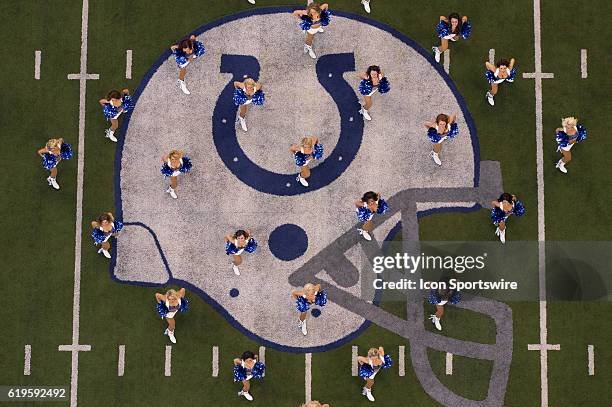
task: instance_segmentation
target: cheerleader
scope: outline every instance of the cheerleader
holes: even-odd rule
[[[365,12],[369,14],[371,12],[370,1],[371,0],[361,0],[361,4],[363,5]]]
[[[165,295],[159,293],[155,293],[155,296],[157,304],[157,310],[163,319],[165,318],[168,325],[167,329],[164,331],[164,335],[167,335],[173,344],[177,342],[174,334],[176,323],[174,317],[177,312],[186,312],[188,309],[188,301],[185,297],[185,288],[181,288],[178,292],[172,289],[168,290]]]
[[[56,190],[60,190],[60,187],[56,180],[58,171],[57,166],[60,160],[64,159],[65,160],[72,158],[73,152],[70,144],[64,142],[63,138],[57,139],[50,139],[43,148],[39,149],[37,153],[42,159],[42,167],[51,173],[47,179],[48,184]]]
[[[178,82],[179,86],[183,93],[188,95],[191,93],[186,86],[185,79],[187,71],[187,65],[193,60],[199,57],[205,53],[205,47],[201,42],[197,41],[195,35],[191,35],[188,39],[183,40],[177,44],[172,45],[170,48],[180,69]]]
[[[239,277],[240,273],[238,266],[242,263],[241,255],[245,250],[249,253],[253,253],[257,247],[257,244],[255,240],[251,235],[250,231],[246,230],[238,230],[232,235],[225,235],[226,247],[226,255],[232,255],[232,268],[235,274]]]
[[[107,120],[111,122],[111,127],[105,130],[105,137],[110,139],[113,143],[118,141],[114,134],[118,127],[118,119],[121,114],[131,111],[134,107],[134,103],[133,99],[129,94],[128,89],[124,89],[120,92],[117,90],[111,90],[105,99],[100,99],[99,102],[102,106],[104,115]]]
[[[324,32],[323,26],[329,25],[331,13],[328,8],[328,3],[321,4],[314,2],[309,4],[305,10],[295,10],[293,13],[297,18],[301,20],[300,27],[303,31],[306,31],[306,38],[304,48],[304,53],[308,53],[311,58],[316,59],[317,57],[312,47],[315,34]]]
[[[444,305],[448,303],[452,305],[458,304],[461,299],[461,293],[457,290],[448,288],[450,284],[450,279],[446,278],[439,281],[445,283],[444,288],[434,289],[431,290],[428,298],[429,303],[436,306],[436,312],[429,317],[437,330],[441,331],[442,327],[440,321],[444,313]]]
[[[111,212],[100,214],[99,218],[91,223],[93,229],[92,236],[95,245],[101,245],[100,249],[98,250],[98,254],[102,254],[107,258],[111,259],[110,248],[110,244],[109,240],[111,236],[116,237],[123,227],[123,223],[121,221],[115,220]]]
[[[242,396],[250,401],[254,400],[252,396],[249,392],[250,388],[250,382],[251,378],[260,379],[265,375],[265,365],[261,362],[257,361],[258,356],[250,351],[245,351],[240,358],[234,359],[234,382],[242,382],[242,390],[238,392],[238,396]]]
[[[359,87],[359,91],[364,98],[364,103],[359,111],[367,121],[371,120],[371,116],[369,114],[369,110],[372,105],[372,96],[378,91],[381,95],[390,91],[390,85],[388,80],[379,66],[373,65],[368,67],[367,71],[359,74],[358,76],[361,80]]]
[[[438,35],[440,39],[440,46],[436,47],[437,46],[432,47],[435,57],[436,62],[440,62],[440,56],[449,47],[449,40],[455,42],[461,39],[467,40],[471,34],[471,25],[467,16],[460,17],[459,13],[453,12],[448,17],[444,16],[440,16],[440,18],[437,29]]]
[[[301,405],[300,407],[330,407],[329,404],[322,404],[318,401],[310,401],[310,402],[302,404]]]
[[[247,132],[246,120],[247,106],[252,103],[260,106],[264,104],[265,99],[265,95],[262,90],[262,86],[254,80],[250,78],[246,78],[243,82],[234,81],[234,85],[235,89],[233,99],[236,106],[239,106],[239,111],[238,120],[243,131]]]
[[[170,186],[166,191],[173,199],[177,199],[176,191],[178,182],[178,175],[187,173],[191,170],[193,165],[190,159],[184,152],[177,150],[172,150],[169,154],[162,157],[162,163],[161,173],[166,177],[170,177]]]
[[[300,328],[305,337],[307,334],[306,322],[307,312],[312,304],[322,307],[327,303],[327,295],[325,290],[321,290],[320,284],[315,284],[307,283],[303,289],[292,291],[292,298],[296,300],[296,309],[300,312],[298,328]]]
[[[323,156],[323,145],[319,143],[318,139],[315,135],[310,137],[304,137],[299,145],[292,144],[290,150],[297,166],[300,167],[300,172],[296,178],[296,179],[302,186],[306,187],[310,186],[306,179],[310,177],[311,172],[308,164],[314,159],[321,159]]]
[[[445,114],[440,114],[436,117],[435,122],[427,122],[423,125],[428,129],[427,135],[429,139],[433,144],[433,148],[430,155],[436,165],[441,166],[442,163],[439,156],[442,149],[442,143],[448,139],[454,139],[458,134],[459,129],[456,121],[456,115],[452,114],[450,117]]]
[[[491,90],[487,91],[486,96],[488,103],[492,106],[494,106],[494,97],[498,91],[498,85],[503,82],[506,81],[510,83],[514,82],[516,75],[516,70],[514,69],[515,59],[511,57],[510,61],[503,59],[500,60],[494,65],[489,62],[485,62],[486,69],[485,76],[490,84],[491,86]]]
[[[496,200],[492,201],[492,205],[491,218],[494,224],[497,228],[495,233],[503,244],[505,242],[506,220],[512,215],[519,217],[525,213],[525,208],[520,200],[518,200],[516,196],[508,193],[504,193]]]
[[[556,167],[558,169],[563,173],[567,173],[565,166],[572,158],[571,151],[570,151],[574,144],[582,142],[587,138],[587,130],[582,125],[578,125],[578,120],[573,117],[562,118],[562,128],[556,128],[556,140],[558,144],[557,152],[558,151],[562,152],[562,158],[557,162]]]
[[[385,200],[381,198],[381,194],[370,191],[365,193],[361,199],[355,202],[357,219],[364,224],[361,229],[357,229],[359,234],[363,236],[365,240],[370,241],[372,239],[369,233],[373,227],[373,221],[372,221],[374,214],[383,214],[387,212],[389,208],[389,206]]]
[[[390,368],[392,365],[392,361],[390,356],[384,353],[383,347],[377,348],[370,348],[367,357],[358,356],[357,361],[359,365],[359,376],[363,378],[366,382],[366,384],[362,390],[362,395],[366,396],[369,401],[374,402],[375,400],[372,394],[372,388],[374,384],[374,379],[380,370]]]

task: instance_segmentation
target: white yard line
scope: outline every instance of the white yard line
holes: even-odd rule
[[[353,377],[354,377],[358,376],[358,364],[357,360],[358,354],[358,347],[356,346],[352,346],[351,367],[351,373]]]
[[[31,375],[31,344],[30,346],[29,344],[24,346],[24,368],[23,373],[26,377],[27,376]]]
[[[594,345],[589,345],[587,346],[588,360],[588,375],[592,377],[595,373],[594,354]]]
[[[445,72],[448,74],[450,71],[450,49],[448,49],[444,51],[444,61],[443,63]]]
[[[495,64],[495,49],[490,49],[489,52],[489,63],[491,64]]]
[[[118,359],[117,376],[121,377],[124,376],[125,366],[125,345],[119,345],[118,352]]]
[[[41,58],[41,52],[40,50],[36,50],[35,53],[35,60],[34,75],[34,79],[39,80],[40,80],[40,76]]]
[[[306,353],[305,356],[305,402],[307,403],[311,401],[312,397],[312,353]]]
[[[258,360],[265,365],[265,353],[266,349],[264,346],[260,346],[258,355],[259,359]]]
[[[446,375],[452,375],[453,373],[453,354],[447,352],[446,355],[446,366],[445,371]]]
[[[212,377],[218,377],[219,371],[219,347],[217,346],[213,346],[212,349]]]
[[[126,50],[126,71],[125,75],[126,79],[132,79],[132,50]]]
[[[587,60],[587,49],[581,49],[581,78],[584,79],[588,77]]]
[[[405,376],[405,346],[399,346],[398,353],[399,353],[398,360],[398,373],[401,377]]]
[[[165,360],[164,373],[166,377],[170,377],[171,375],[171,366],[172,350],[172,346],[168,345],[165,348]]]

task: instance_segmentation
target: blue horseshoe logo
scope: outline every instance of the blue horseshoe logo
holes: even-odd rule
[[[275,173],[260,167],[249,159],[238,143],[234,120],[238,107],[233,103],[234,81],[242,81],[245,74],[257,81],[259,77],[260,65],[256,58],[251,56],[222,54],[220,72],[233,74],[232,78],[220,94],[213,112],[213,139],[219,155],[228,169],[243,182],[258,191],[275,195],[286,196],[298,195],[322,188],[334,181],[346,170],[355,157],[361,145],[364,125],[363,119],[359,113],[359,102],[352,88],[343,78],[343,73],[355,71],[355,61],[352,53],[326,55],[319,58],[316,65],[316,71],[319,82],[337,104],[341,121],[340,135],[336,146],[319,165],[312,169],[312,175],[309,179],[310,186],[306,188],[295,188],[295,175]],[[300,138],[305,135],[295,135]]]

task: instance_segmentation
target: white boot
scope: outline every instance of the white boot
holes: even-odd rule
[[[366,396],[369,401],[374,402],[375,400],[375,399],[372,394],[371,389],[364,387],[362,390],[362,395]]]
[[[245,118],[238,116],[239,121],[242,129],[244,132],[247,132],[247,127]]]
[[[55,178],[52,178],[50,175],[47,179],[49,185],[53,187],[55,190],[59,190],[60,188],[60,187]]]
[[[487,90],[486,96],[488,103],[492,106],[494,106],[494,96],[488,91]]]
[[[371,12],[370,5],[370,0],[361,0],[361,4],[364,6],[364,10],[369,14]]]
[[[166,191],[167,194],[168,192],[173,199],[177,199],[177,195],[175,191],[172,187],[169,187]]]
[[[306,320],[302,321],[300,320],[299,326],[301,329],[302,334],[305,336],[307,335],[307,333]]]
[[[431,150],[430,156],[436,165],[441,166],[442,163],[440,159],[438,154],[436,152],[432,151]]]
[[[306,44],[304,46],[304,53],[308,53],[309,55],[312,59],[316,59],[317,57],[312,47]]]
[[[117,140],[115,136],[114,135],[114,131],[109,128],[110,129],[106,129],[105,133],[105,137],[109,139],[113,142],[117,142]]]
[[[245,397],[248,401],[253,401],[253,397],[247,392],[241,391],[237,393],[239,394],[237,395]],[[254,0],[253,1],[252,5],[253,3],[254,5]]]
[[[441,331],[442,329],[440,321],[440,317],[439,319],[436,315],[431,314],[433,315],[430,315],[430,320],[431,318],[432,322],[436,328],[437,330]]]
[[[438,48],[439,47],[432,47],[432,52],[433,50],[434,54],[435,61],[439,63],[441,58],[441,53]]]
[[[182,80],[179,79],[178,82],[180,88],[184,94],[190,95],[190,91],[187,88],[186,83]]]
[[[165,335],[169,336],[170,341],[174,344],[176,344],[176,339],[174,335],[174,331],[170,331],[169,329],[166,329],[164,333]]]
[[[296,179],[298,181],[299,181],[302,186],[307,187],[309,186],[309,184],[306,179],[298,175]]]
[[[498,226],[495,233],[497,237],[498,236],[502,244],[504,244],[506,240],[505,237],[505,228],[504,230],[500,230]]]
[[[567,170],[565,166],[565,164],[561,159],[557,162],[556,167],[558,169],[563,173],[566,174],[567,172]]]
[[[366,110],[363,106],[359,111],[359,113],[363,115],[364,119],[370,121],[372,120],[371,116],[369,114],[368,110]]]
[[[358,229],[359,234],[363,236],[365,240],[369,241],[373,240],[372,239],[369,233],[366,231],[362,229]]]
[[[101,247],[98,251],[98,254],[103,254],[106,258],[110,259],[111,258],[111,254],[106,250],[102,248]]]
[[[255,0],[247,0],[249,3],[253,5],[256,4]]]
[[[240,276],[240,271],[238,267],[234,264],[232,264],[232,268],[235,274],[235,275]]]

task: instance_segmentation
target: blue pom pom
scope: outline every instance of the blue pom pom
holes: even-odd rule
[[[42,166],[47,170],[49,170],[53,168],[57,165],[58,161],[56,156],[48,152],[44,153],[43,152],[42,162]]]
[[[187,312],[189,308],[189,301],[187,298],[183,297],[180,301],[181,301],[178,311],[183,312]]]
[[[358,220],[361,222],[366,222],[369,218],[372,213],[367,207],[359,207],[361,208],[356,208],[356,212]]]
[[[467,39],[470,37],[471,33],[471,24],[469,20],[468,20],[462,24],[461,31],[461,36],[463,39]]]
[[[459,303],[461,299],[461,295],[460,291],[454,291],[448,301],[450,304],[455,305]]]
[[[166,177],[171,177],[175,170],[169,166],[167,162],[164,162],[161,169],[161,174],[165,176]]]
[[[432,289],[429,294],[428,298],[428,302],[433,305],[436,305],[440,303],[441,302],[441,298],[438,292],[438,290],[434,289]]]
[[[120,220],[115,220],[113,223],[114,225],[111,231],[111,233],[115,233],[120,232],[123,228],[123,222],[119,221]]]
[[[248,97],[246,93],[243,89],[239,88],[235,89],[233,97],[234,104],[237,106],[242,105],[248,100]]]
[[[494,224],[497,225],[501,222],[504,221],[507,217],[506,213],[501,209],[498,207],[494,207],[491,212],[491,218]]]
[[[514,82],[514,81],[516,77],[516,69],[514,68],[512,69],[511,70],[509,75],[506,79],[507,82]]]
[[[438,143],[441,140],[442,136],[438,134],[436,128],[432,127],[430,127],[427,132],[427,135],[430,141],[434,143]]]
[[[383,214],[387,212],[389,208],[389,206],[387,202],[384,199],[380,198],[378,203],[377,214]]]
[[[234,378],[234,382],[239,382],[245,380],[247,376],[246,373],[246,368],[243,367],[239,365],[235,365],[234,368],[233,374]]]
[[[307,15],[302,15],[301,18],[301,20],[299,24],[300,28],[305,31],[310,29],[312,25],[312,21],[310,17]]]
[[[118,108],[114,106],[110,103],[105,103],[103,106],[103,111],[105,118],[109,120],[115,117],[119,112]]]
[[[264,364],[260,362],[256,362],[252,369],[252,374],[253,378],[257,379],[261,379],[264,376],[265,372],[265,366]]]
[[[321,159],[323,156],[324,152],[324,148],[322,144],[318,143],[317,142],[314,146],[312,156],[313,159]]]
[[[188,61],[188,56],[183,51],[179,49],[174,49],[175,60],[179,66],[180,67],[185,65]]]
[[[383,365],[381,365],[382,370],[383,369],[386,369],[392,367],[392,361],[391,357],[387,354],[385,354],[383,359],[384,361]]]
[[[492,73],[490,70],[486,70],[485,72],[485,76],[489,83],[491,83],[495,82],[496,78],[493,71]]]
[[[308,155],[303,153],[300,152],[302,151],[298,151],[294,153],[294,159],[297,166],[302,166],[306,165]]]
[[[514,206],[513,211],[514,215],[518,217],[522,216],[525,212],[526,211],[524,206],[521,201],[517,200],[515,201],[514,202]]]
[[[92,237],[94,241],[95,244],[101,244],[106,238],[107,234],[100,229],[98,228],[94,228],[92,232]]]
[[[331,20],[331,16],[332,14],[330,10],[328,9],[324,10],[323,10],[320,15],[320,24],[323,26],[328,26]]]
[[[442,38],[451,34],[450,26],[446,21],[440,20],[437,27],[438,37]]]
[[[450,130],[448,134],[448,137],[452,139],[453,138],[455,138],[459,133],[458,123],[454,122],[450,124]]]
[[[306,298],[302,296],[299,296],[296,300],[296,307],[299,312],[305,312],[309,310],[310,308],[310,304]]]
[[[368,364],[364,363],[359,368],[359,376],[363,378],[367,378],[371,376],[374,372],[373,368]]]
[[[365,96],[369,95],[372,91],[373,87],[372,81],[368,79],[362,79],[360,82],[358,90],[359,90],[360,94]]]
[[[124,95],[122,99],[122,107],[125,113],[129,112],[134,109],[135,103],[133,99],[132,96],[128,95]]]
[[[254,238],[250,238],[244,248],[248,253],[253,253],[257,247],[257,244]]]
[[[199,57],[205,53],[205,48],[203,44],[199,41],[194,41],[193,52],[196,58]]]
[[[193,164],[189,157],[187,156],[183,156],[182,160],[183,162],[179,170],[182,173],[187,173],[192,169],[193,165]]]
[[[158,314],[163,317],[167,315],[168,311],[168,309],[163,301],[159,301],[156,306]]]
[[[62,159],[67,160],[73,157],[73,152],[70,144],[63,142],[60,149],[61,157]]]
[[[325,290],[322,290],[318,292],[315,297],[315,304],[322,307],[323,306],[325,306],[327,302],[327,295]]]
[[[235,244],[231,242],[226,242],[226,255],[235,254],[239,251],[238,250]]]
[[[578,125],[577,127],[577,131],[576,142],[580,142],[584,141],[587,137],[587,132],[586,128],[581,125]]]
[[[264,92],[260,89],[261,90],[257,90],[252,97],[253,104],[256,105],[261,106],[264,104],[265,100],[265,96]]]
[[[390,84],[387,78],[385,77],[383,77],[379,82],[378,89],[379,93],[384,94],[390,91]]]

